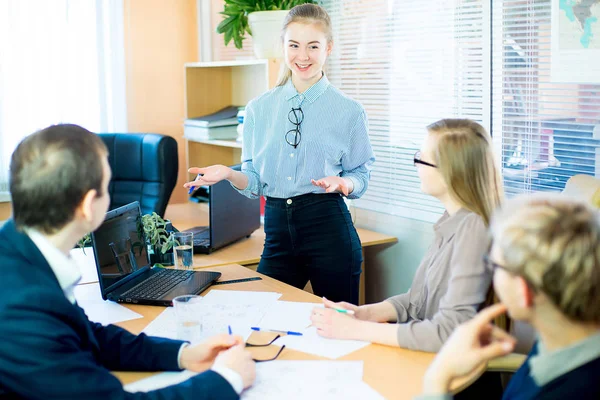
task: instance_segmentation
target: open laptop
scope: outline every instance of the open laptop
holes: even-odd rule
[[[201,253],[208,254],[242,238],[248,237],[256,230],[260,228],[260,200],[247,198],[236,191],[228,181],[222,181],[209,187],[208,191],[209,207],[209,226],[195,227],[185,231],[194,232],[194,253]],[[241,164],[230,167],[236,171],[241,171]]]
[[[141,214],[139,202],[134,202],[108,212],[102,225],[91,235],[94,254],[103,299],[123,303],[129,303],[164,306],[171,306],[173,298],[180,295],[197,294],[209,286],[222,275],[218,272],[179,270],[151,267],[149,257],[141,223]]]

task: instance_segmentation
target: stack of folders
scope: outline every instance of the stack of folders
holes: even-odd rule
[[[226,140],[236,139],[238,135],[237,129],[238,121],[237,115],[239,110],[238,106],[228,106],[214,113],[202,116],[186,119],[184,125],[184,137],[191,140],[209,140],[213,139]]]
[[[239,142],[241,142],[243,138],[244,121],[245,115],[245,108],[240,108],[237,115],[238,121],[237,131],[238,135],[237,140]]]

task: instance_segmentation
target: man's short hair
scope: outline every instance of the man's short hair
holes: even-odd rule
[[[573,321],[600,324],[600,235],[600,214],[585,203],[555,194],[540,193],[535,195],[524,195],[508,201],[495,215],[492,227],[494,242],[501,250],[505,268],[514,274],[522,276],[537,290],[543,292],[562,313]]]
[[[75,211],[89,190],[96,190],[99,196],[103,196],[102,189],[103,171],[102,158],[107,156],[108,151],[102,140],[95,134],[79,126],[71,124],[61,124],[51,126],[30,135],[21,142],[12,155],[10,169],[10,190],[12,198],[13,217],[17,228],[30,227],[47,234],[53,233],[61,229],[73,219]]]

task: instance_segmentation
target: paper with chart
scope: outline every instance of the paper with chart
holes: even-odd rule
[[[279,338],[275,343],[279,345],[285,344],[288,348],[329,358],[335,359],[351,353],[364,347],[370,344],[369,342],[349,340],[341,340],[324,338],[318,335],[315,327],[309,327],[311,323],[310,316],[314,307],[324,307],[319,303],[304,303],[296,302],[278,301],[273,306],[268,309],[259,326],[262,329],[273,329],[300,332],[304,335],[296,336],[290,335]]]
[[[276,301],[267,311],[259,325],[260,329],[267,329],[300,332],[304,332],[311,323],[310,316],[314,307],[322,307],[322,303],[311,303],[280,301]]]
[[[257,364],[257,377],[254,385],[243,393],[241,397],[243,400],[308,399],[316,399],[341,400],[356,399],[367,400],[384,398],[362,381],[363,361],[289,361],[285,360]]]
[[[341,400],[382,400],[382,396],[368,385],[362,381],[363,371],[363,361],[274,361],[256,364],[256,380],[252,387],[243,392],[241,398],[245,400],[316,399]],[[147,392],[183,382],[197,374],[189,371],[181,372],[166,372],[123,386],[127,392]]]
[[[285,344],[287,348],[333,359],[336,359],[351,353],[369,345],[369,342],[353,340],[345,340],[331,339],[322,337],[317,334],[316,328],[311,327],[304,330],[302,336],[293,336],[289,335],[281,338],[275,342],[279,345]]]
[[[100,288],[98,283],[90,283],[92,284],[77,285],[74,289],[74,293],[77,303],[84,311],[90,321],[101,323],[103,325],[107,325],[134,319],[142,318],[142,315],[135,312],[114,302],[103,300],[101,295]]]
[[[251,335],[251,326],[257,326],[269,307],[275,303],[282,294],[267,292],[252,292],[217,290],[213,290],[204,297],[199,309],[202,316],[202,340],[206,339],[217,334],[227,333],[229,325],[234,334],[242,336],[245,340]],[[142,331],[148,335],[177,339],[177,323],[174,309],[169,306]]]

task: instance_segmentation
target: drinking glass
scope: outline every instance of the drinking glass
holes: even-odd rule
[[[174,258],[174,263],[175,269],[193,269],[193,232],[174,232],[172,234]]]

